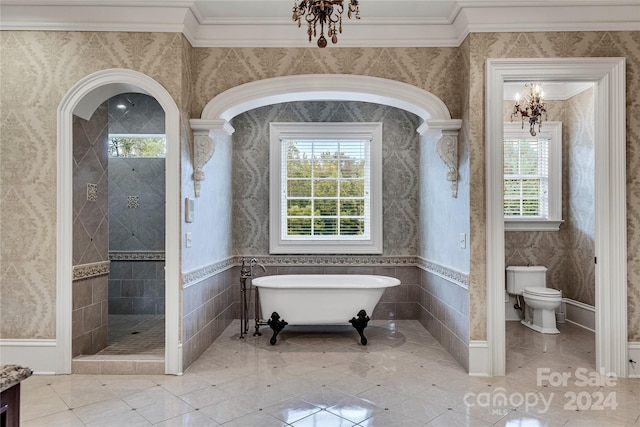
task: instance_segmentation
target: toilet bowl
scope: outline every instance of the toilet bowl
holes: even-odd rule
[[[556,326],[555,310],[561,305],[561,291],[544,287],[529,287],[524,289],[523,296],[526,305],[525,310],[525,318],[520,322],[530,328],[539,332],[547,334],[558,334],[559,332]]]
[[[525,306],[523,309],[525,318],[521,320],[522,324],[538,332],[548,334],[558,334],[559,331],[556,326],[555,310],[560,306],[562,299],[561,291],[546,287],[546,276],[547,268],[543,266],[511,266],[507,268],[507,293],[514,295],[520,295],[524,298]]]

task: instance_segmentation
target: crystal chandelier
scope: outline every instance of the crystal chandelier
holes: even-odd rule
[[[313,37],[317,36],[316,24],[320,24],[320,35],[317,41],[318,47],[323,48],[327,46],[327,40],[324,35],[325,24],[327,27],[327,37],[331,38],[332,43],[337,43],[338,39],[337,34],[342,32],[342,15],[344,7],[344,0],[294,0],[292,21],[297,21],[299,28],[304,18],[308,25],[307,34],[311,43]],[[348,12],[347,13],[349,20],[354,15],[356,19],[360,19],[359,12],[359,5],[358,0],[349,0]]]
[[[532,136],[536,136],[535,125],[538,124],[538,133],[540,130],[543,119],[542,121],[542,116],[544,113],[545,119],[547,118],[545,104],[543,101],[543,92],[540,84],[526,83],[524,91],[524,106],[520,106],[520,97],[519,93],[517,94],[513,113],[511,115],[511,121],[520,114],[522,121],[522,128],[524,129],[525,118],[529,119],[530,133]]]

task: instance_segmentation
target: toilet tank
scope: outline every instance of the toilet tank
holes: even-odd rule
[[[546,287],[546,276],[547,268],[543,266],[510,266],[506,268],[506,280],[507,292],[510,294],[522,295],[525,288],[534,287]]]

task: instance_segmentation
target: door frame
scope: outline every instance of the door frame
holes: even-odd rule
[[[116,68],[98,71],[81,79],[65,94],[59,105],[57,115],[57,190],[56,297],[56,349],[58,357],[56,373],[61,374],[71,374],[72,350],[72,291],[73,269],[72,247],[73,237],[72,217],[73,173],[73,115],[89,119],[98,106],[111,97],[121,93],[132,92],[144,93],[155,98],[165,111],[166,157],[165,281],[165,374],[182,374],[182,350],[180,340],[180,309],[179,305],[181,284],[180,271],[180,230],[181,226],[180,203],[180,151],[179,110],[170,94],[155,80],[141,73],[132,70]]]
[[[627,377],[627,245],[626,212],[626,109],[625,58],[551,58],[503,59],[486,60],[486,94],[485,98],[486,116],[486,233],[486,261],[488,375],[505,376],[506,366],[505,317],[504,293],[505,289],[505,262],[503,204],[503,83],[513,81],[570,81],[593,82],[595,86],[594,106],[595,164],[595,256],[597,260],[595,271],[596,281],[595,297],[596,305],[596,369],[621,377]]]

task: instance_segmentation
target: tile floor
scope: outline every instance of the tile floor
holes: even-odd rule
[[[22,426],[268,426],[321,427],[344,426],[567,426],[640,426],[640,380],[621,379],[602,386],[603,378],[593,373],[593,334],[568,324],[561,325],[562,334],[554,336],[537,334],[516,323],[508,324],[508,373],[506,377],[485,378],[469,377],[452,358],[418,322],[407,321],[372,321],[365,332],[369,340],[367,347],[359,345],[357,333],[350,327],[317,328],[287,327],[274,347],[267,344],[271,334],[265,328],[263,337],[238,340],[239,322],[235,321],[182,376],[118,376],[96,375],[34,376],[22,383]]]
[[[98,353],[105,355],[128,354],[155,354],[164,356],[164,336],[165,332],[164,315],[116,315],[110,314],[108,318],[109,322],[109,346]]]

